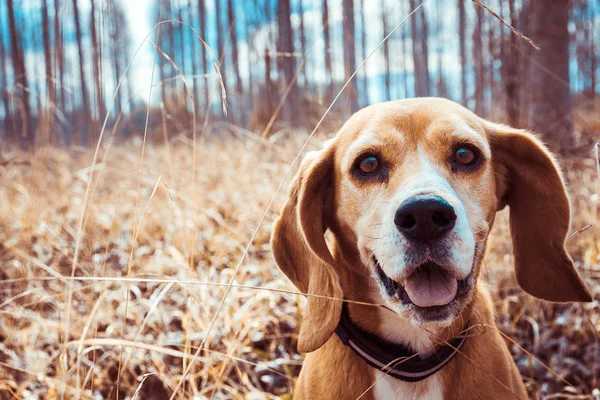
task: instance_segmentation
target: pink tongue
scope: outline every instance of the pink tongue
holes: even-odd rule
[[[405,289],[409,297],[414,304],[421,307],[426,307],[446,305],[452,301],[456,295],[457,291],[457,283],[456,279],[436,268],[423,268],[413,273],[407,280]]]

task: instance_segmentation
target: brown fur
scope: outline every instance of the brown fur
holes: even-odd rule
[[[355,228],[358,218],[371,211],[375,222],[387,216],[378,214],[376,200],[390,198],[418,172],[417,153],[423,150],[427,158],[463,199],[480,252],[473,269],[474,279],[478,277],[485,244],[497,210],[509,205],[517,279],[522,288],[530,294],[551,301],[591,301],[591,295],[576,271],[564,247],[570,216],[569,203],[556,162],[540,141],[528,133],[483,120],[461,106],[443,99],[424,98],[378,104],[359,111],[320,152],[310,153],[304,161],[291,187],[290,195],[274,227],[272,246],[277,264],[300,290],[309,294],[299,336],[299,350],[308,353],[296,387],[296,398],[355,399],[375,383],[375,372],[332,334],[339,320],[342,298],[372,303],[368,289],[377,283],[371,278],[372,270],[361,261]],[[486,290],[478,286],[474,295],[450,326],[436,333],[437,343],[441,344],[459,334],[465,320],[469,319],[473,327],[460,354],[437,374],[447,399],[526,398],[525,388],[502,337],[493,325],[492,305]],[[365,181],[351,175],[347,163],[364,151],[361,140],[365,142],[366,150],[375,145],[385,161],[388,171],[385,182]],[[448,150],[457,142],[472,142],[488,155],[482,167],[468,174],[451,171]],[[356,324],[375,333],[380,333],[382,318],[373,306],[350,304],[350,314]],[[330,250],[323,237],[328,228],[334,235]],[[372,398],[372,389],[362,398]],[[391,312],[384,318],[394,318]]]

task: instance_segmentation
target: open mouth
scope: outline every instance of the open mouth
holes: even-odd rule
[[[449,307],[468,291],[471,284],[471,274],[464,279],[458,280],[445,269],[435,262],[429,261],[422,264],[412,272],[403,284],[388,277],[380,266],[379,262],[375,259],[376,268],[379,279],[385,291],[390,298],[401,302],[407,305],[412,305],[417,309],[423,311],[440,311]]]

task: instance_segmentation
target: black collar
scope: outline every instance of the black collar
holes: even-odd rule
[[[440,370],[454,358],[464,344],[466,337],[465,333],[451,340],[449,344],[439,348],[435,353],[424,359],[420,358],[405,346],[390,342],[360,328],[352,322],[349,315],[347,302],[344,302],[340,321],[335,331],[340,340],[371,366],[399,380],[410,382],[415,382],[425,379]],[[469,328],[470,322],[466,322],[465,329]]]

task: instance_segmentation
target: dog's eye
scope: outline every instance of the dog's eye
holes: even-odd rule
[[[362,157],[358,160],[357,167],[361,174],[365,175],[369,175],[379,170],[381,164],[377,157],[370,155]]]
[[[476,153],[472,148],[465,146],[461,146],[455,150],[454,157],[454,162],[460,165],[465,166],[472,166],[478,161],[478,157]]]

